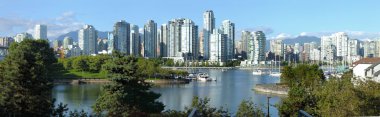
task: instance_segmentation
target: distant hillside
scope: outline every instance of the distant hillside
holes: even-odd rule
[[[320,44],[320,39],[319,37],[311,36],[297,36],[299,37],[291,38],[285,38],[283,41],[283,43],[288,44],[293,44],[298,43],[302,45],[303,43],[316,42],[318,44]],[[269,50],[270,48],[270,40],[266,40],[266,49]]]
[[[283,42],[286,44],[293,44],[298,43],[302,44],[304,43],[315,42],[319,44],[320,43],[320,39],[319,37],[311,36],[299,36],[295,38],[289,38],[284,40]]]
[[[72,38],[74,42],[75,41],[78,41],[78,30],[76,31],[72,31],[68,33],[61,35],[56,39],[61,40],[65,39],[63,38],[67,36],[68,36]],[[98,31],[98,37],[101,38],[107,38],[108,34],[108,32],[107,31],[103,32],[104,31]]]

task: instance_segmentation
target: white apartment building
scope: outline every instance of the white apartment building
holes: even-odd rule
[[[47,37],[47,26],[46,25],[38,24],[36,26],[35,24],[34,33],[34,39],[47,39],[45,40],[49,39]]]

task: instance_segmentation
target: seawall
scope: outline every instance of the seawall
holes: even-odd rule
[[[255,85],[254,90],[261,92],[270,93],[282,95],[287,95],[289,90],[289,87],[285,86],[286,85],[270,84],[256,84],[256,87]]]

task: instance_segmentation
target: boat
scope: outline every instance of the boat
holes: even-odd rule
[[[189,75],[185,78],[191,80],[195,80],[197,77],[198,76],[194,73],[189,73]]]
[[[280,77],[281,75],[281,71],[280,62],[279,64],[279,71],[277,72],[272,72],[271,71],[270,76]],[[275,68],[276,66],[276,61],[273,61],[275,62]],[[276,60],[276,56],[275,55],[275,60]]]
[[[273,72],[269,75],[274,76],[278,77],[282,75],[281,74],[280,72]]]
[[[260,70],[255,70],[257,71],[253,71],[252,74],[255,75],[264,75],[265,73]]]
[[[207,73],[199,73],[197,77],[197,80],[200,81],[211,81],[214,79],[211,79]]]

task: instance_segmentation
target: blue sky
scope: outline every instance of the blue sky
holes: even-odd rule
[[[52,38],[70,31],[77,30],[84,24],[90,24],[95,26],[99,31],[110,31],[115,22],[122,19],[133,24],[137,24],[141,28],[146,21],[150,19],[155,20],[158,24],[162,24],[174,18],[191,18],[199,27],[203,27],[202,14],[205,10],[213,10],[216,18],[216,25],[218,28],[223,20],[228,19],[234,22],[236,26],[237,35],[239,35],[241,30],[264,30],[268,38],[281,37],[288,37],[300,35],[310,35],[319,36],[342,31],[346,32],[352,37],[361,39],[368,38],[375,38],[380,36],[380,10],[378,7],[380,4],[380,0],[237,0],[235,1],[229,0],[133,0],[0,0],[0,36],[12,36],[17,33],[24,32],[33,32],[33,25],[40,23],[47,24],[49,29],[48,36]]]

